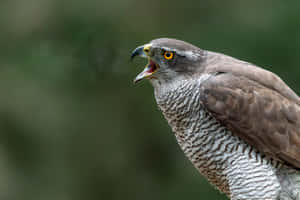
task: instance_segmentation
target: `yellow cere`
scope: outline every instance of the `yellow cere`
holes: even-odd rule
[[[164,53],[164,58],[168,60],[172,59],[174,55],[173,52],[167,51],[165,52]]]
[[[143,50],[145,53],[149,53],[151,46],[151,44],[148,44],[144,46]]]

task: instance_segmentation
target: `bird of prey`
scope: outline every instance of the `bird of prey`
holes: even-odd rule
[[[137,47],[132,53],[131,57],[140,56],[148,59],[148,63],[145,69],[135,78],[134,83],[147,78],[154,87],[154,93],[157,104],[173,131],[182,150],[199,172],[203,175],[215,186],[233,200],[300,200],[300,99],[278,76],[271,72],[254,65],[223,54],[204,50],[186,42],[174,39],[162,38],[153,40],[148,44]]]

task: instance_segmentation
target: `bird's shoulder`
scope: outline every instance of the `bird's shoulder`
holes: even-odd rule
[[[203,69],[200,73],[204,73],[213,74],[222,72],[225,73],[229,73],[233,75],[246,78],[265,87],[275,91],[288,99],[289,99],[300,105],[300,99],[298,95],[287,85],[285,83],[281,78],[272,72],[257,66],[253,64],[219,53],[207,51],[205,55],[206,55],[204,61],[205,61]]]

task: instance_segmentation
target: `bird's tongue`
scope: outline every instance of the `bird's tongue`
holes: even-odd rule
[[[151,60],[149,60],[149,62],[143,71],[139,74],[137,76],[134,80],[134,83],[136,83],[143,79],[152,75],[157,69],[157,65]]]
[[[147,68],[147,72],[149,73],[153,73],[156,69],[156,64],[151,60],[150,60],[148,65]]]
[[[156,69],[156,65],[151,59],[148,64],[144,70],[146,72],[150,74],[152,74]]]

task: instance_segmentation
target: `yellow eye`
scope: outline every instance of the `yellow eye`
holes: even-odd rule
[[[167,52],[164,52],[164,58],[168,60],[172,59],[174,55],[174,53],[169,51],[165,51]]]

